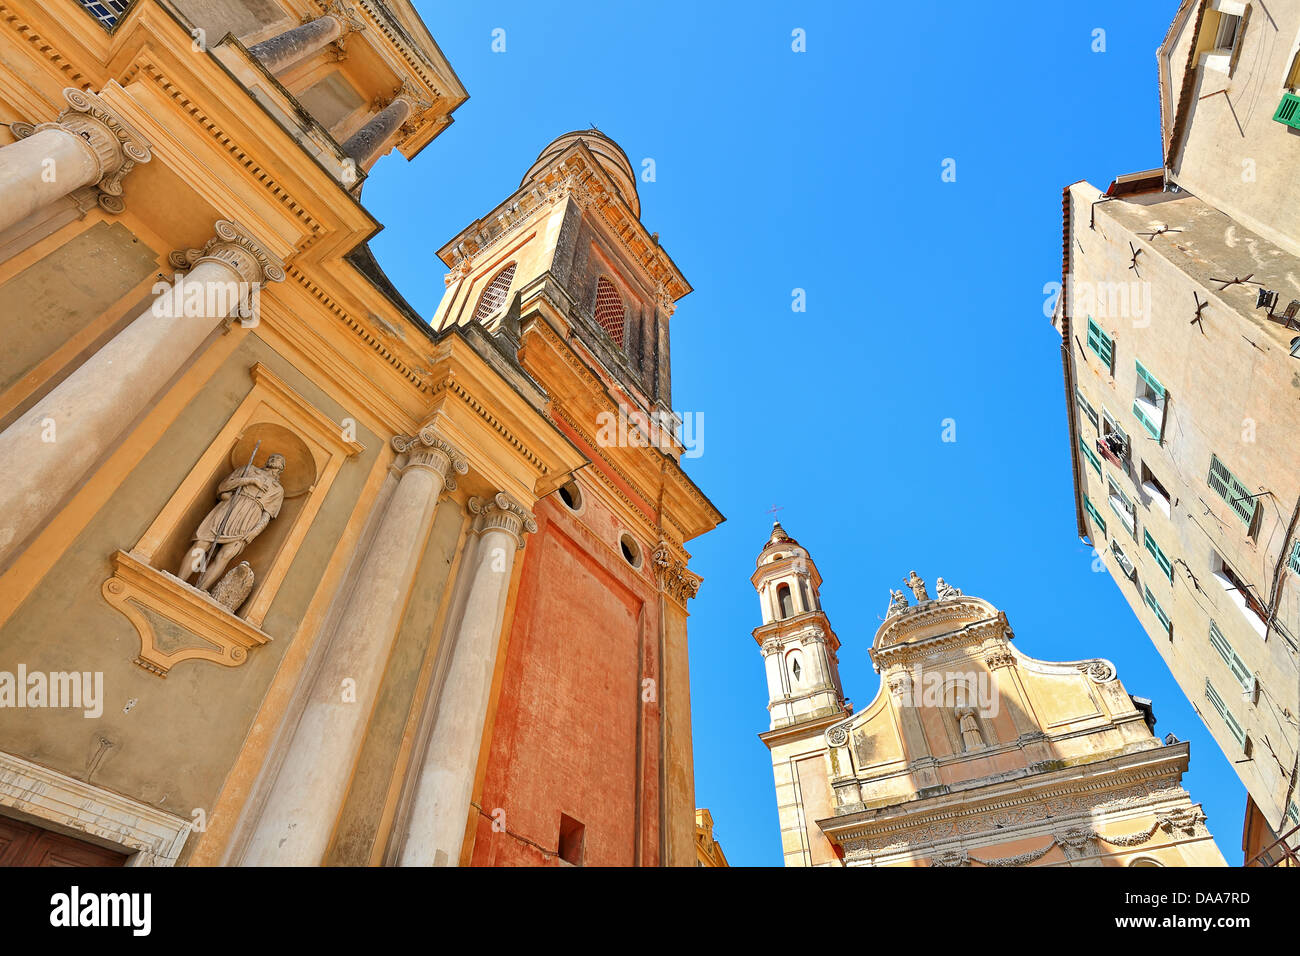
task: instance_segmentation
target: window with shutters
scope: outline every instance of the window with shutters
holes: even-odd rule
[[[1290,93],[1285,93],[1282,97],[1274,116],[1274,120],[1295,129],[1300,129],[1300,96]],[[1297,62],[1300,62],[1300,54],[1297,54]]]
[[[1244,581],[1217,551],[1213,551],[1211,567],[1214,578],[1222,585],[1230,601],[1246,614],[1246,620],[1261,637],[1266,635],[1268,617],[1267,610],[1251,585]]]
[[[1108,372],[1113,372],[1114,352],[1113,340],[1089,316],[1087,330],[1087,347],[1094,352],[1102,362]]]
[[[498,272],[481,294],[479,301],[474,313],[473,320],[479,322],[490,318],[506,304],[511,283],[516,270],[516,264],[512,262]]]
[[[1288,561],[1288,568],[1296,574],[1300,574],[1300,540],[1297,540],[1293,545]]]
[[[1171,620],[1163,609],[1148,587],[1144,587],[1144,601],[1153,612],[1168,636],[1172,639],[1172,624]]]
[[[1216,456],[1212,455],[1209,473],[1207,480],[1209,487],[1229,504],[1234,512],[1249,528],[1253,523],[1257,507],[1257,501],[1250,492]]]
[[[612,282],[605,276],[600,276],[597,282],[594,312],[595,320],[611,337],[620,348],[624,346],[626,312],[622,298]]]
[[[1105,520],[1101,514],[1085,495],[1083,501],[1085,509],[1099,528],[1103,536],[1106,534],[1106,525]]]
[[[1079,408],[1082,413],[1091,423],[1094,429],[1099,430],[1100,426],[1097,412],[1082,394],[1076,386],[1076,400]]]
[[[1081,451],[1087,461],[1096,472],[1099,478],[1102,476],[1102,471],[1099,458],[1089,447],[1081,437],[1079,443]]]
[[[1244,748],[1246,741],[1246,736],[1241,726],[1228,709],[1223,699],[1214,688],[1211,682],[1207,677],[1205,687],[1205,695],[1207,700],[1225,724],[1233,738]]]
[[[1146,549],[1154,558],[1157,564],[1172,584],[1172,563],[1152,537],[1149,531],[1144,528],[1144,544]]]
[[[1120,487],[1116,485],[1114,481],[1108,479],[1108,498],[1111,508],[1130,532],[1135,534],[1136,526],[1136,510],[1134,502],[1128,498]]]
[[[1133,407],[1133,413],[1149,436],[1159,440],[1162,434],[1164,425],[1167,394],[1162,384],[1138,360],[1136,364],[1137,380],[1137,392]]]
[[[1221,657],[1244,689],[1249,690],[1253,688],[1254,684],[1253,674],[1212,619],[1209,625],[1209,639],[1212,646]]]
[[[1117,540],[1112,539],[1111,544],[1111,551],[1116,561],[1124,575],[1131,581],[1136,581],[1136,571],[1135,566],[1131,560],[1124,551]]]

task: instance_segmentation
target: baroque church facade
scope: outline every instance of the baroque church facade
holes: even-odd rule
[[[595,130],[564,135],[546,147],[502,200],[439,249],[447,290],[431,322],[411,309],[377,264],[367,242],[379,227],[361,201],[373,163],[394,149],[410,159],[445,130],[468,93],[407,0],[4,0],[0,34],[0,303],[8,341],[0,362],[0,454],[9,465],[0,501],[0,863],[87,862],[148,865],[695,865],[697,855],[687,658],[687,605],[700,586],[685,546],[723,518],[681,468],[669,371],[670,317],[690,285],[641,219],[634,171],[619,146]],[[611,417],[638,439],[609,441]]]
[[[1225,866],[1205,823],[1205,815],[1180,784],[1189,762],[1189,744],[1155,737],[1151,703],[1128,695],[1109,660],[1058,662],[1037,661],[1018,650],[1006,613],[937,579],[934,597],[914,570],[906,581],[914,602],[898,589],[868,651],[881,683],[871,703],[856,711],[846,699],[839,673],[840,642],[820,602],[821,577],[811,555],[777,523],[757,559],[751,582],[759,595],[763,622],[752,633],[762,653],[768,688],[770,728],[759,736],[771,752],[784,859],[787,866]]]

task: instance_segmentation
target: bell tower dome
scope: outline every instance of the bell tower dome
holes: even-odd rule
[[[752,633],[763,654],[768,685],[772,730],[849,713],[843,696],[837,654],[839,643],[820,604],[821,577],[808,551],[791,538],[779,522],[774,522],[772,533],[759,554],[751,581],[759,597],[762,622]]]

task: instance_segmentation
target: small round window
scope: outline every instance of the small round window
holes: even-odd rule
[[[640,546],[629,534],[623,533],[620,539],[620,549],[626,561],[634,568],[640,568],[642,564],[642,552]]]
[[[567,508],[572,511],[577,512],[582,511],[583,499],[582,493],[575,482],[571,481],[558,489],[558,495]]]

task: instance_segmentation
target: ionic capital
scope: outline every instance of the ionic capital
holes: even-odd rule
[[[228,220],[218,220],[214,225],[215,236],[201,248],[172,252],[168,260],[178,269],[191,268],[204,261],[219,262],[234,271],[242,281],[251,285],[283,281],[285,275],[283,262],[239,224]]]
[[[538,527],[534,515],[522,505],[504,492],[497,492],[490,500],[472,496],[468,502],[469,509],[476,517],[474,531],[481,535],[489,531],[500,530],[516,538],[518,550],[524,547],[524,534],[536,532]]]
[[[468,460],[457,448],[439,436],[433,425],[425,425],[414,436],[395,435],[390,442],[397,452],[408,456],[407,468],[422,468],[436,473],[441,479],[445,489],[455,490],[457,486],[456,475],[465,475],[468,470]]]
[[[98,203],[109,213],[119,213],[125,208],[122,199],[122,179],[138,164],[148,163],[151,159],[151,143],[98,94],[69,87],[64,89],[63,94],[68,104],[55,122],[34,125],[21,122],[11,124],[11,130],[17,138],[25,138],[45,129],[56,129],[72,134],[83,144],[97,166],[98,174],[93,182],[87,184],[98,188]]]

